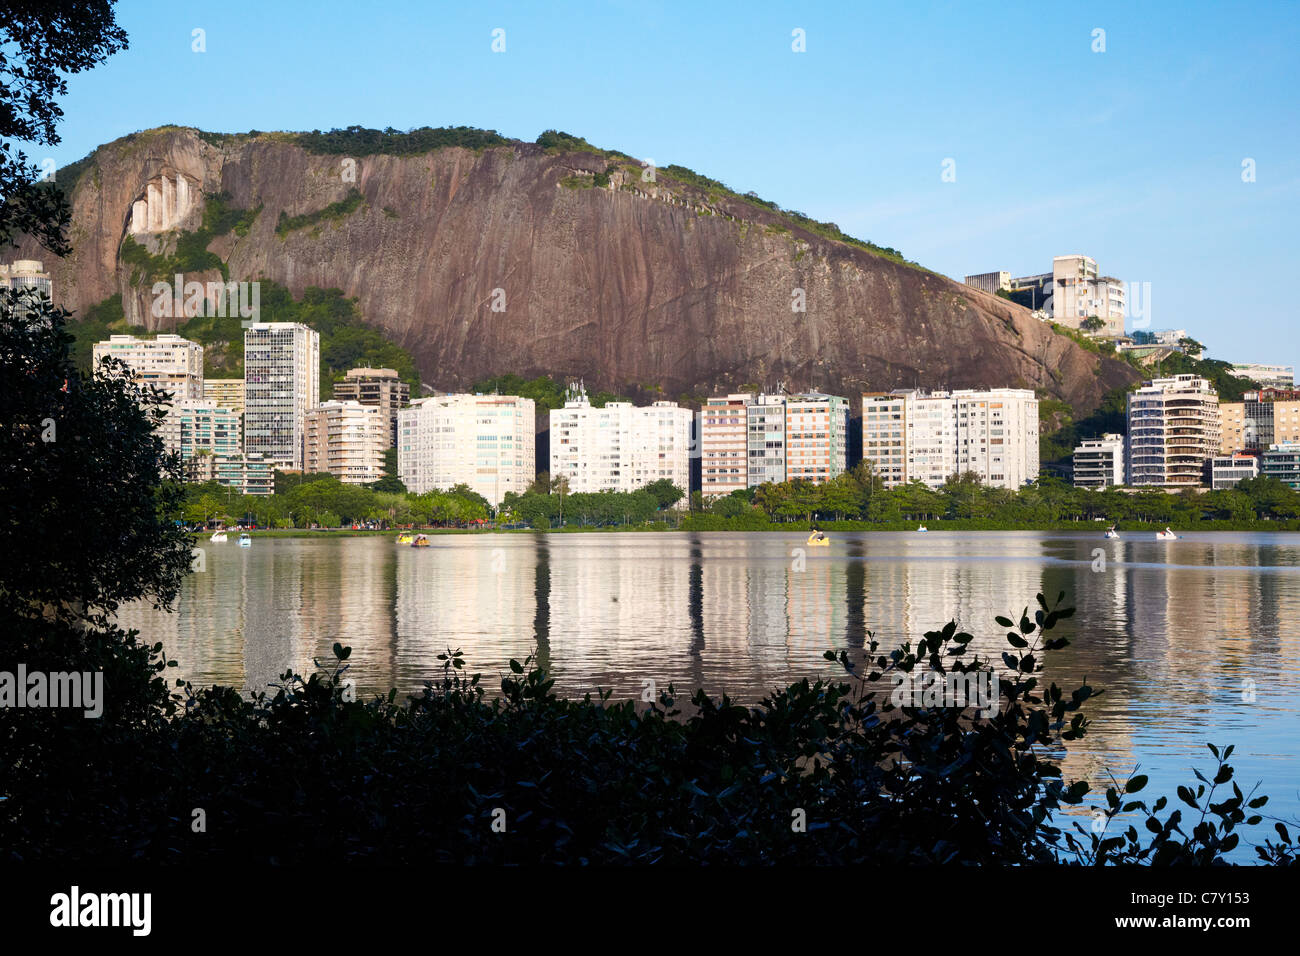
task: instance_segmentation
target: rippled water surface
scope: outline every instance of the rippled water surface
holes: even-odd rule
[[[206,571],[191,575],[172,614],[137,606],[122,611],[121,622],[163,642],[184,677],[196,682],[261,687],[287,668],[306,669],[338,640],[353,647],[351,672],[362,691],[417,690],[439,672],[435,654],[458,647],[492,687],[510,659],[536,655],[568,696],[611,687],[617,696],[639,696],[645,680],[707,689],[751,701],[799,677],[837,674],[821,655],[829,648],[860,648],[872,631],[885,649],[953,620],[976,635],[981,654],[1001,653],[1003,633],[992,618],[1064,591],[1078,613],[1060,629],[1072,646],[1048,656],[1047,678],[1069,689],[1085,679],[1106,692],[1088,707],[1092,730],[1065,758],[1066,775],[1101,782],[1105,768],[1123,776],[1138,762],[1152,778],[1151,792],[1169,793],[1209,759],[1204,742],[1235,743],[1234,763],[1244,790],[1261,780],[1271,814],[1294,820],[1300,807],[1300,535],[1208,533],[1162,543],[1146,532],[1107,542],[1097,533],[933,532],[835,534],[830,548],[803,548],[806,534],[688,533],[441,535],[426,550],[397,546],[393,537],[256,539],[251,549],[205,542]]]

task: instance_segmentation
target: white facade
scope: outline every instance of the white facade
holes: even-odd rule
[[[245,329],[245,451],[263,455],[277,467],[302,470],[305,461],[306,413],[319,404],[320,384],[320,353],[319,334],[305,325],[294,323],[255,323]]]
[[[93,348],[93,362],[97,373],[101,359],[107,357],[121,360],[130,368],[135,381],[163,388],[174,400],[200,400],[204,397],[203,360],[203,346],[173,334],[165,334],[149,339],[128,335],[112,335],[109,340],[96,343]]]
[[[1003,290],[1009,290],[1011,286],[1011,277],[1009,271],[997,271],[993,272],[965,276],[964,283],[974,288],[993,294]]]
[[[1039,472],[1039,425],[1038,400],[1032,390],[1001,388],[989,390],[958,390],[953,392],[956,409],[957,439],[957,471],[961,474],[972,472],[978,474],[983,484],[1013,490],[1037,479]]]
[[[434,489],[445,490],[464,483],[497,508],[508,492],[523,494],[535,479],[536,429],[534,400],[508,395],[447,394],[414,400],[409,407],[398,410],[398,477],[410,491],[421,494]]]
[[[1084,441],[1073,451],[1073,482],[1075,487],[1082,488],[1102,489],[1122,485],[1125,479],[1124,447],[1125,441],[1123,434],[1104,434],[1102,438]]]
[[[305,462],[304,472],[314,474],[327,472],[345,483],[360,485],[378,481],[384,474],[384,452],[388,447],[389,423],[379,407],[363,405],[359,402],[330,400],[310,410],[306,414]]]
[[[627,402],[608,402],[603,409],[592,407],[582,386],[570,386],[564,408],[550,411],[550,477],[566,477],[570,492],[635,491],[664,478],[689,495],[689,459],[693,416],[690,410],[664,400],[642,408]]]
[[[915,389],[899,389],[887,394],[863,394],[863,459],[869,462],[886,487],[895,487],[917,479],[932,488],[939,488],[956,470],[957,454],[957,434],[954,403],[950,392],[942,391],[930,393]]]
[[[1294,366],[1289,366],[1251,363],[1249,364],[1235,364],[1231,366],[1231,371],[1234,376],[1247,378],[1263,386],[1287,390],[1295,389]]]
[[[936,490],[953,474],[975,472],[986,485],[1014,489],[1038,478],[1038,402],[1032,391],[1017,389],[967,390],[928,392],[915,389],[899,389],[886,394],[863,394],[863,459],[870,462],[886,487],[895,487],[917,480]]]
[[[1211,461],[1211,489],[1225,489],[1234,487],[1241,481],[1256,477],[1259,473],[1259,459],[1252,455],[1244,454],[1232,454],[1213,457]]]

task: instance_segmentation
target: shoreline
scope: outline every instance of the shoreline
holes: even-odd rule
[[[543,529],[525,528],[496,529],[430,528],[375,530],[349,529],[259,529],[246,532],[253,538],[374,537],[394,537],[404,533],[422,534],[427,536],[456,535],[660,533],[709,533],[808,534],[812,526],[792,522],[788,525],[776,525],[758,528],[726,527],[627,526],[573,527]],[[1105,540],[1103,522],[1090,526],[1082,522],[1063,524],[993,528],[977,526],[976,522],[927,523],[927,533],[947,532],[1006,533],[1079,533]],[[1266,526],[1221,526],[1217,523],[1204,522],[1212,527],[1170,527],[1179,535],[1203,533],[1300,533],[1300,521],[1269,522]],[[817,524],[820,529],[829,533],[919,533],[915,527],[869,525],[861,528],[856,522],[826,522]],[[1149,523],[1118,529],[1121,541],[1136,535],[1148,535],[1164,529],[1166,524]],[[198,540],[205,539],[212,531],[192,532]],[[228,534],[242,533],[228,529]]]

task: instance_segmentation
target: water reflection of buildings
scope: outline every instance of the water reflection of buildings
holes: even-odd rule
[[[392,660],[391,682],[405,691],[417,690],[426,681],[440,679],[442,664],[435,658],[448,650],[463,650],[469,670],[487,675],[503,670],[511,658],[523,659],[535,651],[534,634],[537,606],[535,579],[537,556],[534,541],[524,536],[432,536],[432,547],[420,549],[396,547],[392,615],[396,637]]]

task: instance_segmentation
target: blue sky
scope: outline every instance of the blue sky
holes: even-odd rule
[[[1295,4],[1127,3],[1055,4],[675,3],[634,0],[497,4],[383,3],[140,3],[117,5],[131,48],[69,83],[60,147],[32,151],[62,165],[123,134],[171,122],[219,131],[470,125],[527,140],[552,127],[663,165],[675,162],[838,226],[951,276],[1001,269],[1020,275],[1049,271],[1054,254],[1091,254],[1105,274],[1151,285],[1151,328],[1184,327],[1219,359],[1300,364],[1300,309],[1285,287],[1294,267],[1300,211],[1300,6]],[[806,53],[791,51],[793,29],[806,31]],[[206,53],[191,51],[194,28],[206,31]],[[505,29],[505,53],[491,52],[493,29]],[[1254,159],[1256,182],[1242,182],[1242,161]],[[943,160],[955,161],[955,182],[942,182]],[[1093,52],[1097,28],[1104,30],[1105,52]]]

